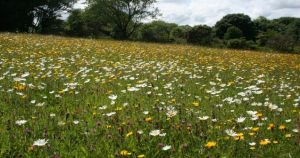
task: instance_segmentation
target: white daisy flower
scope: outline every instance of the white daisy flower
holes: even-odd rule
[[[106,114],[105,115],[109,117],[115,115],[117,113],[115,112],[111,112]]]
[[[237,118],[236,122],[239,123],[241,123],[245,121],[247,119],[244,117],[241,117]]]
[[[197,118],[203,121],[208,119],[210,117],[208,116],[202,116],[204,117],[199,117]]]
[[[116,95],[111,95],[110,94],[109,99],[114,100],[116,100],[118,96]]]
[[[17,120],[15,123],[20,126],[25,124],[27,121],[25,120]]]
[[[166,145],[161,149],[165,151],[166,151],[172,148],[171,147],[170,145]]]
[[[53,113],[52,114],[51,112],[50,117],[55,117],[57,115]]]
[[[48,142],[48,140],[44,139],[39,139],[35,141],[34,140],[33,146],[45,146]]]
[[[236,132],[231,129],[227,129],[226,131],[225,129],[226,134],[232,137],[234,137],[238,134]]]
[[[254,142],[250,142],[249,145],[251,146],[255,146],[257,144]]]
[[[152,130],[149,134],[149,135],[153,136],[157,136],[160,135],[160,130]]]

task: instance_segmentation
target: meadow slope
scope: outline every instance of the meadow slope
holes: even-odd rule
[[[34,35],[1,33],[0,41],[0,157],[115,157],[134,157],[145,158],[162,157],[229,157],[300,157],[300,119],[300,55],[214,49],[180,45],[167,45],[101,40],[93,40]]]

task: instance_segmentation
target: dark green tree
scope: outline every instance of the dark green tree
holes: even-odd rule
[[[228,28],[234,26],[238,28],[242,31],[244,37],[248,40],[254,40],[256,35],[255,26],[251,19],[248,15],[240,14],[229,14],[225,16],[221,19],[221,20],[217,22],[215,26],[217,38],[218,37],[222,39],[223,39],[225,34],[226,33]]]
[[[111,24],[113,28],[113,36],[118,39],[127,39],[131,37],[131,36],[137,29],[141,24],[141,20],[150,17],[154,17],[158,14],[158,10],[154,6],[157,0],[89,0],[90,7],[87,9],[93,10],[97,14],[102,16],[107,23]]]
[[[290,52],[288,51],[293,51],[296,43],[294,42],[296,42],[294,38],[288,34],[282,34],[278,33],[268,38],[267,45],[269,47],[273,49],[273,50],[280,51],[285,51]]]
[[[187,41],[188,43],[204,45],[210,45],[212,41],[212,28],[208,26],[204,25],[200,25],[192,28],[188,33],[187,37]]]
[[[178,26],[176,25],[177,24],[167,23],[163,21],[153,21],[153,22],[146,24],[144,24],[140,30],[140,32],[141,40],[151,42],[163,42],[161,43],[172,42],[173,40],[173,39],[171,35],[172,30]]]
[[[71,12],[70,15],[67,20],[65,28],[67,34],[73,36],[84,36],[86,31],[85,28],[85,24],[83,18],[82,11],[77,9]]]
[[[231,39],[235,39],[243,37],[243,35],[242,31],[238,28],[234,26],[232,26],[228,28],[224,36],[224,39],[228,40]]]
[[[187,39],[188,32],[193,28],[187,25],[184,26],[178,26],[172,29],[171,32],[171,38],[177,43],[185,43],[187,42],[186,38]]]
[[[56,20],[59,15],[59,11],[66,10],[71,7],[76,0],[0,0],[0,16],[1,20],[0,27],[0,31],[19,31],[23,32],[32,31],[37,31],[42,33],[47,32],[44,30],[49,30],[49,28],[53,28],[52,24],[56,25],[62,21]]]
[[[60,29],[56,27],[63,26],[57,24],[61,24],[61,20],[59,19],[61,11],[66,11],[70,10],[72,6],[77,0],[35,0],[40,2],[39,3],[33,10],[34,18],[34,25],[36,29],[37,32],[42,33],[50,33],[54,30],[52,29]]]

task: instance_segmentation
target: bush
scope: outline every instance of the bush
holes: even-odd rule
[[[246,41],[246,43],[245,48],[253,50],[258,49],[258,45],[253,41]]]
[[[238,49],[242,49],[247,47],[246,40],[242,38],[238,38],[240,39],[231,39],[227,41],[226,40],[226,44],[227,48]]]
[[[217,38],[213,38],[212,43],[211,47],[212,45],[212,47],[221,48],[226,48],[226,42],[225,44],[224,40]]]
[[[201,26],[196,26],[194,27],[188,32],[187,37],[187,41],[188,43],[204,45],[210,45],[212,41],[212,28],[209,28],[211,27],[205,25],[203,26],[199,25]]]
[[[143,25],[141,29],[140,30],[140,34],[141,40],[151,42],[159,42],[163,43],[172,42],[175,40],[171,38],[171,31],[177,26],[176,24],[168,23],[161,21],[154,21],[154,22]]]
[[[255,26],[251,19],[248,15],[242,14],[229,14],[225,16],[222,19],[217,22],[215,26],[216,32],[217,37],[224,39],[225,34],[229,28],[233,26],[241,30],[243,37],[244,37],[248,40],[254,40],[255,38]]]
[[[287,51],[289,52],[294,50],[295,43],[295,39],[290,35],[286,34],[277,34],[269,38],[267,42],[267,46],[272,49],[278,51]]]
[[[176,43],[186,43],[187,41],[187,34],[188,32],[191,28],[188,26],[178,26],[174,28],[171,31],[171,37],[170,37],[172,40],[173,41]]]
[[[224,39],[228,40],[231,39],[235,39],[243,37],[243,35],[242,31],[238,28],[234,26],[232,26],[228,28],[224,36]]]

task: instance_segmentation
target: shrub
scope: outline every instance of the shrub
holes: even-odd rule
[[[199,25],[201,26],[196,26],[191,29],[188,33],[187,37],[187,41],[188,43],[204,45],[210,45],[212,41],[212,28],[209,28],[211,27],[205,25],[203,26]]]
[[[230,39],[234,39],[243,37],[243,35],[242,31],[238,28],[234,26],[232,26],[228,28],[224,36],[224,39],[228,40]]]
[[[177,27],[177,25],[176,24],[168,23],[161,21],[154,21],[154,22],[143,25],[143,26],[140,30],[141,39],[144,41],[153,42],[159,42],[163,43],[172,42],[175,40],[171,38],[171,32],[173,28]]]
[[[267,46],[274,50],[279,51],[293,51],[294,49],[295,43],[295,39],[291,36],[287,34],[277,34],[269,38],[267,42]]]
[[[245,48],[249,49],[254,50],[258,48],[258,45],[253,41],[246,41],[246,43]]]
[[[246,40],[242,38],[238,38],[240,39],[231,39],[226,42],[226,44],[227,48],[240,49],[246,48],[247,47]]]

